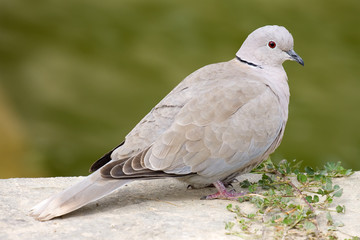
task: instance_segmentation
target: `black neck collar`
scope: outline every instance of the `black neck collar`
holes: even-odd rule
[[[241,62],[254,67],[263,68],[259,65],[255,64],[251,62],[249,62],[240,58],[241,57],[236,56],[237,59]]]

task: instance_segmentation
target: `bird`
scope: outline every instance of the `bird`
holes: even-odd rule
[[[294,41],[290,32],[284,26],[268,25],[259,28],[250,33],[232,59],[228,61],[207,65],[193,72],[182,81],[167,95],[127,134],[124,141],[93,164],[90,169],[91,174],[73,186],[41,202],[30,210],[30,215],[40,221],[45,221],[64,215],[105,196],[131,181],[141,180],[162,179],[174,177],[195,187],[214,185],[218,192],[204,197],[202,199],[230,199],[242,195],[226,188],[238,175],[249,172],[267,158],[280,145],[287,121],[290,95],[287,75],[282,65],[285,60],[295,61],[304,66],[304,61],[293,49]]]

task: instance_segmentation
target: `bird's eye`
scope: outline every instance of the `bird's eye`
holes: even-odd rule
[[[271,48],[275,48],[276,47],[276,43],[274,41],[270,41],[268,44],[269,47]]]

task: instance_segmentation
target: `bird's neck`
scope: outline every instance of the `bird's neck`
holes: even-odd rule
[[[248,65],[259,68],[263,68],[259,65],[254,63],[243,59],[236,55],[236,59],[241,62]]]

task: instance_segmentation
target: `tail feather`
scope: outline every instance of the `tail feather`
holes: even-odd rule
[[[31,210],[31,215],[37,219],[41,221],[45,221],[65,214],[75,210],[106,195],[107,195],[128,182],[133,180],[106,179],[102,178],[100,173],[101,172],[97,171],[90,175],[80,182],[62,192],[59,193],[41,202],[35,206]]]

